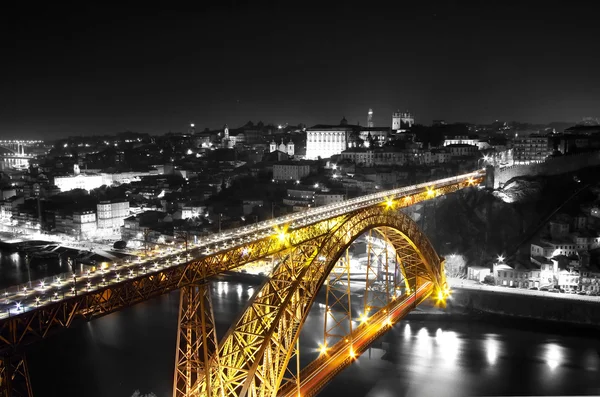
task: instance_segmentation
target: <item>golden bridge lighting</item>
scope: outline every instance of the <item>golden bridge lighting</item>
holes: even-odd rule
[[[343,368],[355,362],[379,335],[396,327],[396,323],[427,298],[440,306],[451,299],[451,290],[446,283],[443,260],[410,217],[397,209],[431,198],[445,195],[483,181],[484,173],[480,172],[445,180],[352,199],[345,203],[293,214],[204,237],[191,247],[171,244],[160,256],[157,250],[151,255],[102,263],[99,269],[78,271],[63,279],[64,286],[60,290],[52,279],[38,280],[11,290],[5,305],[10,312],[0,314],[0,328],[15,324],[20,337],[39,338],[49,329],[66,328],[71,321],[83,315],[90,319],[121,310],[143,300],[176,290],[180,291],[174,392],[179,396],[218,394],[210,390],[257,395],[264,389],[273,395],[296,396],[295,383],[314,394]],[[210,278],[245,265],[250,259],[275,269],[269,281],[256,290],[238,291],[249,304],[217,345],[213,311],[210,302],[211,287],[206,281]],[[294,347],[288,338],[301,332],[299,328],[322,289],[327,289],[324,304],[319,304],[320,313],[325,322],[322,337],[312,341],[312,351],[320,357],[301,380],[287,380],[286,371],[293,366],[290,360]],[[369,259],[375,256],[371,270],[387,274],[382,290],[379,278],[364,277],[364,267],[355,266],[350,255],[351,244],[365,232],[369,233],[366,251]],[[359,281],[366,282],[359,310],[345,304]],[[211,355],[189,354],[204,342],[215,347]],[[59,299],[68,299],[74,307],[55,315]],[[198,378],[197,365],[212,369],[209,376]],[[222,291],[227,292],[226,282],[214,281]],[[57,319],[47,324],[36,320],[53,317]],[[0,349],[11,341],[0,337]]]
[[[327,353],[327,345],[325,344],[319,344],[319,351],[321,355],[323,355]]]
[[[287,226],[282,227],[280,228],[276,226],[275,227],[275,236],[280,242],[284,243],[287,239],[289,236],[289,234],[287,232]]]
[[[392,208],[394,204],[394,202],[392,198],[387,198],[385,202],[386,207],[388,208]]]

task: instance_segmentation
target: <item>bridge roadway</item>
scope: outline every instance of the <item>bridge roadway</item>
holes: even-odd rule
[[[300,374],[300,393],[298,393],[297,383],[292,380],[281,386],[278,393],[279,397],[295,397],[299,396],[306,397],[317,395],[326,384],[340,372],[351,364],[360,355],[370,347],[371,343],[390,329],[394,324],[405,316],[417,305],[429,297],[433,291],[433,283],[427,281],[417,289],[416,294],[403,295],[388,305],[385,309],[381,309],[353,331],[351,344],[342,340],[332,346],[324,353],[302,370]]]
[[[408,199],[406,205],[413,203],[412,199],[418,195],[424,200],[443,194],[440,189],[457,190],[466,186],[480,184],[485,176],[485,171],[479,170],[466,174],[372,194],[284,216],[243,227],[227,230],[199,240],[187,250],[177,249],[163,256],[115,263],[107,268],[91,272],[68,273],[8,288],[0,292],[0,354],[25,342],[27,333],[37,338],[44,338],[51,327],[69,327],[76,317],[83,317],[87,320],[119,310],[127,306],[152,298],[179,288],[190,281],[185,274],[188,270],[198,272],[199,267],[191,268],[196,263],[203,262],[203,275],[197,275],[198,279],[209,277],[270,255],[283,249],[274,238],[283,230],[295,230],[362,209],[382,204],[389,200]],[[256,253],[248,249],[249,244],[256,244]],[[201,261],[219,257],[212,262]]]

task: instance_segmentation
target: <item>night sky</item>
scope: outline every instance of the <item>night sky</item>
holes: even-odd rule
[[[240,126],[249,120],[293,124],[337,123],[344,115],[350,123],[366,124],[367,109],[373,107],[375,124],[389,126],[391,114],[396,109],[413,111],[419,123],[430,124],[433,119],[486,123],[497,119],[541,123],[553,121],[577,121],[586,116],[600,117],[600,34],[597,14],[589,2],[576,2],[523,4],[504,2],[409,2],[422,5],[369,1],[352,3],[290,2],[249,4],[228,1],[224,5],[202,6],[199,1],[196,9],[166,5],[160,9],[142,5],[113,8],[81,2],[68,6],[53,4],[42,9],[30,2],[6,14],[8,21],[0,26],[3,47],[0,59],[0,138],[42,138],[113,133],[128,130],[158,134],[170,131],[185,131],[191,121],[198,129]]]

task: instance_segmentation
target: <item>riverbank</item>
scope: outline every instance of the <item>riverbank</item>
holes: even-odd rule
[[[549,332],[562,334],[580,332],[595,337],[600,329],[600,303],[546,298],[543,297],[464,289],[454,289],[445,309],[435,306],[434,301],[426,301],[408,315],[407,320],[446,322],[484,322],[522,330],[545,329]],[[225,275],[218,277],[223,280],[244,282],[255,285],[261,284],[264,280],[264,276],[235,272],[229,272]],[[321,301],[322,290],[316,300]]]
[[[504,293],[481,290],[455,289],[452,293],[451,299],[448,300],[446,311],[449,314],[463,314],[489,317],[508,318],[517,318],[521,321],[525,321],[533,323],[544,323],[558,328],[575,326],[582,328],[600,329],[600,302],[594,302]]]

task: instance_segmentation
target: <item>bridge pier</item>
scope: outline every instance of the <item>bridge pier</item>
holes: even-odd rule
[[[7,355],[0,358],[0,397],[32,397],[33,395],[26,358],[24,354],[17,354],[13,355]]]
[[[180,298],[175,368],[173,391],[173,397],[188,397],[201,395],[212,396],[222,396],[223,392],[219,378],[218,344],[210,294],[210,285],[207,281],[182,287],[180,291]],[[199,384],[203,379],[202,386]]]

